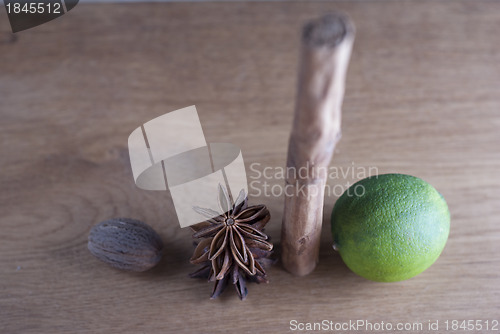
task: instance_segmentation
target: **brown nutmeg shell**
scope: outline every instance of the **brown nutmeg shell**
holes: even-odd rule
[[[138,220],[127,218],[116,218],[101,222],[93,227],[89,233],[88,242],[88,249],[95,257],[117,269],[138,272],[142,272],[152,268],[159,262],[162,256],[163,248],[163,244],[159,235],[148,225]]]

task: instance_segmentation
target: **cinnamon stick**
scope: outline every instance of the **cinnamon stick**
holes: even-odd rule
[[[328,167],[336,145],[341,136],[341,107],[344,94],[345,78],[355,33],[353,23],[343,14],[333,13],[307,23],[303,29],[295,114],[288,149],[285,201],[281,241],[283,265],[290,273],[301,276],[306,275],[313,271],[318,261],[321,228],[323,217],[324,189],[326,182]]]

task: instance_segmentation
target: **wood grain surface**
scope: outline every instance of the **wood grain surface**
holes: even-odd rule
[[[242,333],[289,333],[291,320],[306,322],[332,321],[421,322],[426,333],[428,321],[440,320],[440,332],[445,332],[444,320],[500,320],[500,178],[500,45],[499,41],[500,3],[487,1],[381,1],[353,2],[126,4],[81,4],[64,17],[12,37],[5,12],[0,9],[0,333],[213,333],[227,331]],[[332,192],[327,194],[319,265],[311,275],[299,278],[290,275],[278,264],[269,270],[270,284],[249,286],[249,298],[242,303],[230,288],[217,300],[209,300],[211,284],[187,277],[196,268],[188,263],[192,250],[190,231],[179,227],[168,192],[141,191],[134,185],[126,146],[128,136],[138,125],[172,110],[196,104],[208,142],[230,142],[241,147],[250,180],[263,192],[264,180],[271,186],[284,183],[278,176],[268,181],[258,172],[284,166],[293,112],[300,27],[304,21],[332,10],[346,10],[357,24],[357,34],[348,74],[343,119],[343,136],[331,164],[348,174],[329,179]],[[449,241],[439,260],[423,274],[404,282],[384,284],[368,281],[353,274],[331,248],[328,217],[342,187],[364,176],[364,167],[380,173],[397,172],[418,176],[434,185],[447,199],[452,216]],[[86,248],[88,231],[96,222],[119,216],[142,219],[155,228],[166,243],[167,253],[158,267],[141,275],[117,271],[96,260]],[[266,203],[273,216],[266,230],[278,247],[284,198],[251,190],[251,203]]]

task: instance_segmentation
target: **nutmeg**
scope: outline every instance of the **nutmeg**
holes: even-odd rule
[[[118,269],[137,272],[142,272],[152,268],[160,261],[163,249],[163,244],[161,239],[154,229],[141,221],[128,218],[116,218],[101,222],[93,227],[89,233],[88,242],[88,249],[93,255],[102,261]]]

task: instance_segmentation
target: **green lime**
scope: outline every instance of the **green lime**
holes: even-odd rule
[[[432,265],[440,255],[447,241],[450,225],[450,214],[445,200],[431,185],[416,177],[400,174],[386,174],[366,178],[354,184],[337,200],[332,213],[332,231],[334,242],[334,249],[338,250],[345,264],[355,273],[370,280],[385,282],[401,281],[416,276]]]

